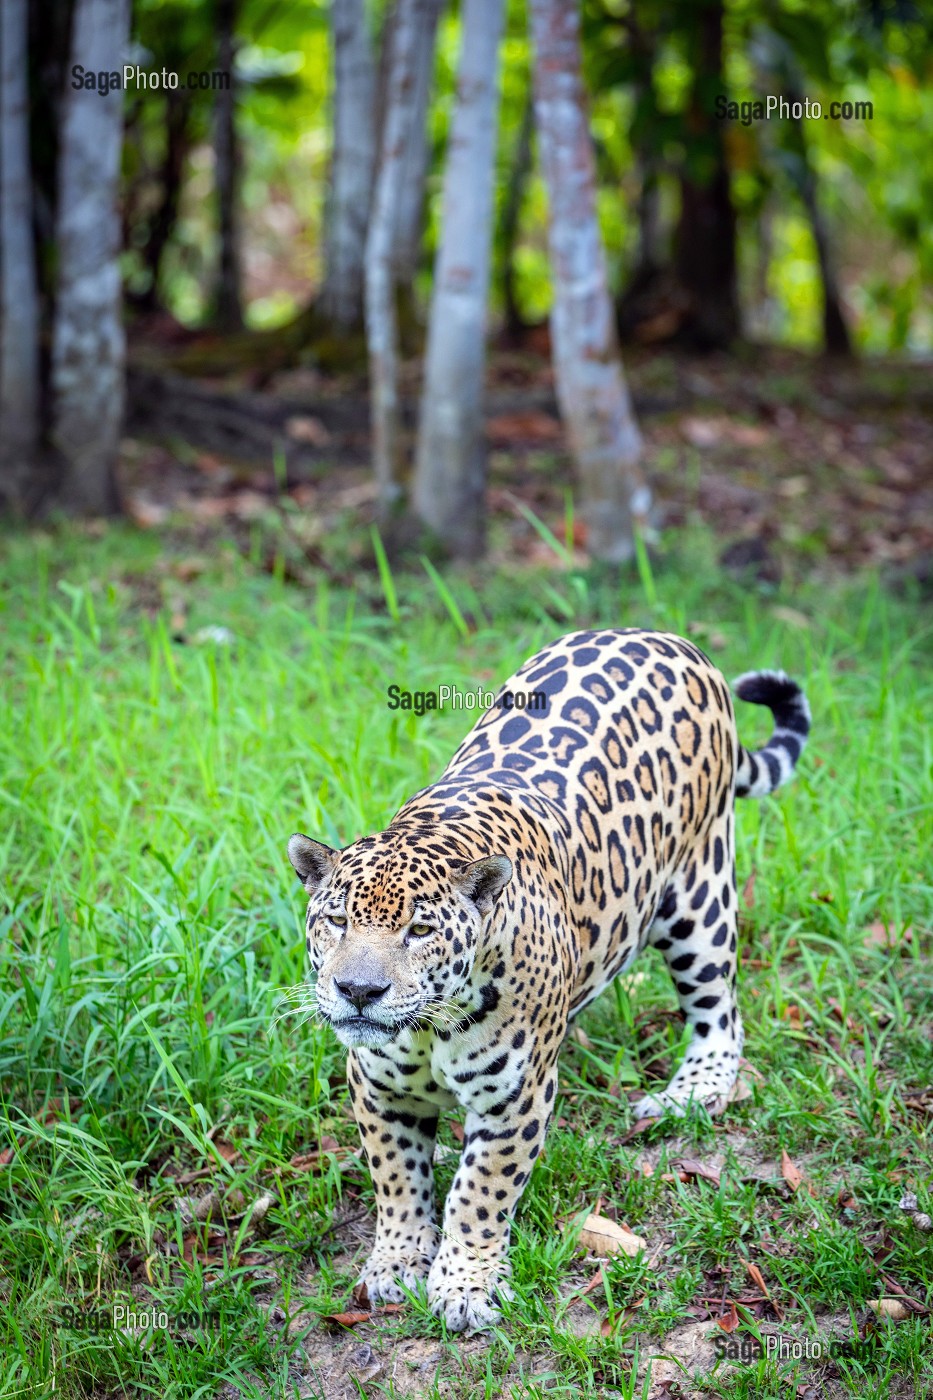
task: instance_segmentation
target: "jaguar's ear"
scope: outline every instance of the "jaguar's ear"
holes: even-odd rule
[[[513,872],[512,862],[505,856],[498,854],[481,858],[465,866],[455,878],[455,883],[477,906],[483,914],[490,910],[501,892],[511,879]]]
[[[312,839],[301,833],[295,833],[288,840],[287,852],[289,860],[308,893],[312,894],[323,881],[332,871],[341,853],[322,843]]]

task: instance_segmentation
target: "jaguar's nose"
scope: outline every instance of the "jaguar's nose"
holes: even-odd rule
[[[381,985],[368,982],[342,981],[335,978],[335,985],[338,991],[357,1008],[359,1012],[379,999],[389,990],[391,983]]]

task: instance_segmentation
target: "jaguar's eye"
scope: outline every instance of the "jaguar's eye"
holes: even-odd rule
[[[423,939],[428,937],[435,932],[434,926],[423,923],[415,923],[410,925],[407,931],[407,936],[416,939]]]
[[[330,923],[334,926],[341,929],[346,928],[348,920],[346,914],[340,913],[328,913],[327,917]]]

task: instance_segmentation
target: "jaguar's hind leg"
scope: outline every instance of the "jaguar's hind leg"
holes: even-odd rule
[[[713,1114],[722,1110],[737,1076],[744,1034],[735,995],[737,956],[737,916],[732,813],[716,821],[703,845],[692,853],[667,887],[651,930],[650,941],[665,955],[691,1035],[684,1059],[666,1089],[643,1097],[632,1109],[637,1117],[659,1116],[666,1110],[683,1117],[693,1105],[703,1104]]]

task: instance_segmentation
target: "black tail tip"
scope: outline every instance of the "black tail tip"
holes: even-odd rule
[[[806,738],[810,731],[810,707],[801,687],[782,671],[749,671],[747,675],[741,676],[734,682],[733,689],[740,700],[746,700],[753,705],[766,705],[773,715],[779,729],[787,729]]]
[[[799,684],[780,671],[758,671],[745,674],[736,679],[733,685],[734,692],[742,700],[750,703],[767,706],[772,709],[781,708],[803,698],[803,691]]]

